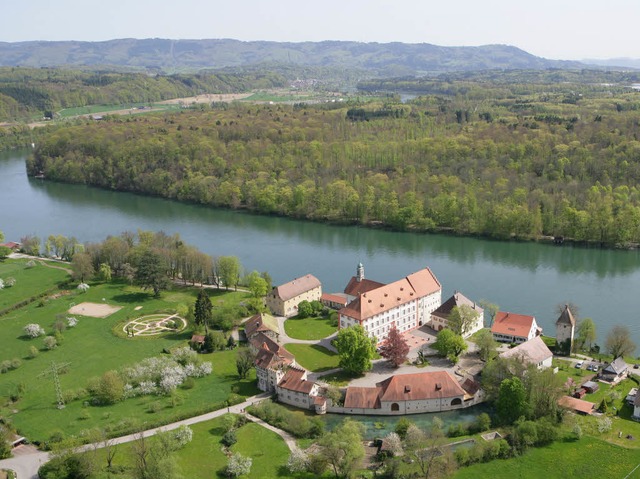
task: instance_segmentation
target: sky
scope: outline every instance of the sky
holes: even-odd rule
[[[302,0],[0,0],[0,41],[9,42],[48,40],[104,41],[118,38],[150,38],[195,39],[230,38],[241,40],[302,41],[344,40],[364,42],[382,42],[428,43],[446,46],[474,46],[490,44],[509,44],[545,58],[574,60],[630,57],[640,59],[640,45],[635,34],[640,20],[640,0],[439,0],[321,0],[313,2]]]

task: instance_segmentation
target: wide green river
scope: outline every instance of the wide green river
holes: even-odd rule
[[[19,241],[22,236],[34,234],[44,238],[51,234],[74,236],[83,242],[98,241],[126,230],[162,230],[171,234],[177,232],[189,243],[212,255],[237,255],[247,270],[269,271],[277,284],[310,272],[322,280],[324,292],[342,291],[360,261],[364,263],[366,277],[383,282],[390,282],[426,266],[430,267],[443,285],[443,300],[456,289],[473,299],[488,299],[507,311],[534,315],[547,334],[554,335],[555,309],[558,304],[570,301],[580,306],[580,317],[592,317],[596,323],[599,344],[603,344],[608,330],[615,324],[625,325],[631,330],[633,339],[640,347],[640,253],[636,251],[616,251],[530,243],[502,242],[449,236],[390,232],[356,227],[341,227],[254,215],[179,203],[161,199],[26,178],[25,158],[29,150],[0,152],[0,228],[8,240]]]

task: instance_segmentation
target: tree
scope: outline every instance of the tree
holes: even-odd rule
[[[135,281],[144,289],[152,289],[156,297],[160,296],[160,291],[165,289],[169,286],[169,281],[166,274],[167,270],[165,261],[161,255],[150,249],[145,249],[136,259]]]
[[[11,457],[11,444],[10,440],[11,436],[10,431],[5,427],[7,426],[0,425],[0,459],[3,459]]]
[[[482,299],[478,302],[483,309],[489,316],[489,327],[493,326],[492,325],[496,315],[499,310],[499,306],[484,299]]]
[[[241,379],[245,379],[253,366],[254,366],[255,356],[250,350],[245,348],[238,351],[236,357],[236,366],[238,374]]]
[[[95,398],[102,404],[114,404],[122,399],[124,392],[124,382],[120,377],[116,371],[106,371],[97,382],[95,389],[92,392]]]
[[[29,255],[35,256],[39,256],[40,252],[40,238],[37,236],[26,236],[21,239],[21,251]]]
[[[406,361],[410,349],[408,344],[394,324],[388,333],[386,338],[383,344],[380,348],[380,355],[391,362],[396,367],[398,367]]]
[[[478,348],[479,354],[481,359],[486,362],[493,358],[496,352],[498,345],[497,341],[494,340],[493,335],[489,329],[481,329],[475,336],[475,343]]]
[[[616,325],[611,330],[607,336],[605,346],[607,350],[615,359],[622,356],[629,355],[635,350],[636,346],[631,339],[631,334],[628,328],[624,326]]]
[[[526,416],[527,410],[527,396],[524,384],[518,377],[503,380],[500,386],[498,397],[496,403],[496,408],[498,417],[503,424],[512,424],[522,416]]]
[[[364,448],[362,444],[362,439],[363,427],[361,423],[347,419],[333,431],[325,434],[318,443],[320,450],[320,454],[331,468],[336,478],[343,477],[350,477],[353,472],[358,468],[365,454]]]
[[[298,317],[301,318],[306,318],[310,317],[313,313],[313,308],[310,302],[306,300],[302,300],[298,305]]]
[[[240,270],[241,268],[239,259],[234,256],[223,256],[218,259],[218,274],[221,282],[227,290],[232,286],[237,289],[240,276]]]
[[[268,285],[266,280],[256,271],[252,271],[246,278],[247,282],[247,286],[254,298],[261,298],[267,295],[268,289]]]
[[[579,321],[577,332],[577,342],[580,349],[585,348],[588,350],[590,350],[596,339],[596,327],[594,321],[590,318],[585,318]]]
[[[3,260],[9,256],[12,252],[12,250],[8,247],[4,246],[0,246],[0,260]]]
[[[453,307],[448,319],[448,327],[458,335],[465,336],[470,331],[477,320],[479,313],[471,307],[465,304]]]
[[[339,356],[339,366],[347,372],[351,374],[360,374],[372,368],[372,360],[375,354],[376,339],[369,337],[363,327],[359,325],[349,327],[339,330],[335,343]]]
[[[225,470],[225,475],[228,477],[237,477],[249,474],[252,464],[252,459],[248,457],[243,456],[239,453],[233,453],[229,458],[228,463]]]
[[[99,267],[99,276],[102,281],[106,282],[110,282],[112,278],[112,270],[108,263],[101,263]]]
[[[451,329],[444,329],[439,332],[433,347],[441,356],[446,357],[455,364],[459,359],[460,355],[467,350],[468,346],[466,342],[462,336],[455,334]]]
[[[565,393],[563,380],[549,368],[541,370],[533,366],[529,366],[523,379],[527,393],[528,410],[532,419],[537,419],[547,417],[551,418],[555,420],[558,407],[558,401]]]
[[[427,432],[420,429],[413,424],[408,428],[405,441],[405,454],[415,461],[421,473],[421,477],[427,479],[439,477],[449,477],[455,468],[455,461],[449,448],[444,447],[446,441],[444,433],[442,429],[442,421],[434,421]]]
[[[210,298],[205,289],[200,289],[197,298],[195,302],[194,311],[194,321],[196,325],[201,325],[210,324],[212,319],[212,313],[213,307]]]
[[[73,255],[71,263],[72,271],[74,279],[79,280],[82,284],[87,279],[91,278],[94,274],[94,270],[91,257],[89,254],[82,252],[78,252]]]

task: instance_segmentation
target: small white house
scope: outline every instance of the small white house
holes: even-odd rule
[[[505,358],[514,358],[526,365],[534,365],[539,369],[544,369],[552,366],[553,353],[549,349],[544,342],[541,337],[536,337],[500,354],[500,357]]]

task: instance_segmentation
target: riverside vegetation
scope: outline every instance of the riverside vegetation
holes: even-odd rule
[[[185,201],[320,221],[383,226],[398,230],[444,231],[503,239],[514,238],[530,239],[548,235],[608,246],[628,246],[640,243],[640,148],[637,137],[639,94],[626,86],[627,77],[616,77],[617,84],[580,83],[579,77],[561,85],[523,74],[498,81],[486,78],[441,80],[437,90],[405,104],[390,102],[310,105],[216,105],[212,108],[132,118],[112,118],[99,122],[86,122],[51,132],[42,138],[28,164],[28,173],[54,180],[167,197]],[[610,77],[593,73],[587,79]]]

